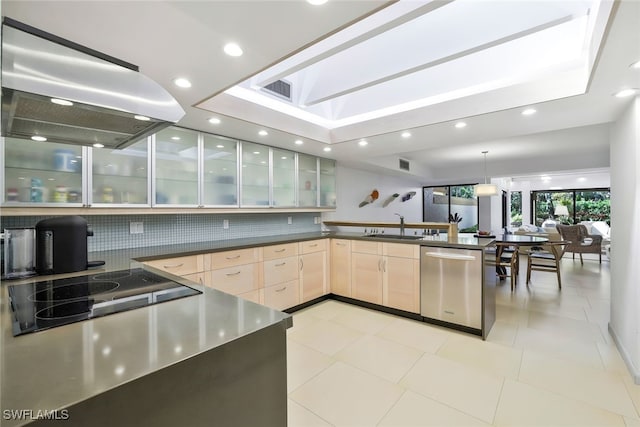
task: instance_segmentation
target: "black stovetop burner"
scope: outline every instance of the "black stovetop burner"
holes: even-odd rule
[[[94,275],[28,283],[8,286],[8,291],[13,318],[13,335],[16,336],[103,316],[197,294],[201,292],[143,269],[140,268],[103,273]]]

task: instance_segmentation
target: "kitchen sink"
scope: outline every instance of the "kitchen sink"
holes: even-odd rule
[[[420,235],[410,235],[388,234],[367,234],[363,236],[366,237],[385,238],[394,239],[415,240],[419,240],[423,239],[424,236]]]

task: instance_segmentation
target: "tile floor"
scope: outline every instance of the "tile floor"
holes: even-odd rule
[[[511,294],[508,280],[497,286],[497,319],[487,340],[419,322],[331,300],[323,302],[294,314],[294,326],[288,332],[289,427],[336,426],[475,426],[483,425],[542,426],[570,425],[583,426],[640,426],[640,387],[634,384],[607,331],[609,312],[609,263],[589,260],[583,264],[568,258],[563,261],[563,289],[559,292],[554,273],[533,271],[529,288],[524,283],[525,275],[521,275],[515,292]]]

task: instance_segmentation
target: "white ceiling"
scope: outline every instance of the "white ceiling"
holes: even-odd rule
[[[178,125],[337,159],[352,166],[383,169],[389,173],[398,173],[397,157],[411,160],[413,177],[424,183],[475,179],[483,175],[481,151],[488,150],[487,167],[490,175],[501,176],[571,169],[605,168],[609,166],[608,123],[615,120],[630,100],[616,98],[611,95],[623,87],[640,87],[640,70],[629,69],[629,65],[640,58],[640,1],[624,0],[615,3],[610,18],[603,23],[603,42],[590,58],[596,60],[591,73],[583,73],[589,80],[578,82],[560,68],[542,78],[527,81],[516,79],[507,86],[493,88],[489,100],[480,93],[424,107],[414,111],[333,129],[329,138],[325,128],[225,95],[224,91],[254,76],[263,80],[281,76],[283,71],[269,73],[264,70],[279,63],[289,66],[297,53],[319,41],[329,40],[352,23],[361,24],[368,15],[394,2],[359,0],[331,0],[323,6],[311,6],[305,0],[285,1],[54,1],[2,0],[2,14],[57,35],[138,65],[141,71],[168,89],[188,112]],[[563,13],[581,17],[590,1],[549,2],[544,0],[525,2],[515,0],[508,4],[535,8],[541,4],[555,4],[554,10],[541,18],[522,20],[524,27],[498,13],[468,15],[468,26],[475,28],[481,17],[498,31],[491,34],[478,30],[470,39],[460,40],[459,51],[550,20],[562,19]],[[309,91],[306,99],[320,99],[340,93],[355,83],[336,77]],[[227,41],[235,41],[243,47],[244,55],[238,58],[227,57],[221,50]],[[370,63],[371,54],[361,58],[371,71],[366,77],[370,82],[380,76],[376,63]],[[447,37],[454,37],[456,29],[466,22],[439,22]],[[178,76],[188,77],[194,85],[189,89],[180,89],[171,83]],[[493,11],[505,1],[475,1],[483,6],[478,10]],[[420,62],[446,55],[448,51],[425,50]],[[532,105],[538,110],[537,114],[526,118],[520,114],[523,107]],[[211,125],[206,121],[213,116],[221,117],[220,125]],[[452,124],[463,119],[468,127],[456,130]],[[399,131],[407,129],[413,134],[410,138],[402,138]],[[268,137],[257,136],[258,129],[268,129]],[[360,138],[366,138],[369,143],[365,148],[358,145]],[[547,94],[555,90],[561,98],[553,100]],[[294,145],[293,141],[301,137],[305,142],[303,146]],[[329,154],[321,150],[330,143],[332,150]],[[209,111],[194,106],[204,102]],[[207,102],[217,98],[215,108]],[[604,2],[602,8],[606,9],[611,2]],[[589,58],[583,64],[590,69]],[[525,64],[513,61],[514,67]],[[523,54],[523,61],[532,59]]]

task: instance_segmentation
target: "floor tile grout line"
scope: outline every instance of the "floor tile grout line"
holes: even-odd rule
[[[380,426],[380,424],[398,403],[407,392],[408,391],[407,389],[403,387],[403,391],[400,395],[384,414],[382,416],[378,421],[375,426]]]

